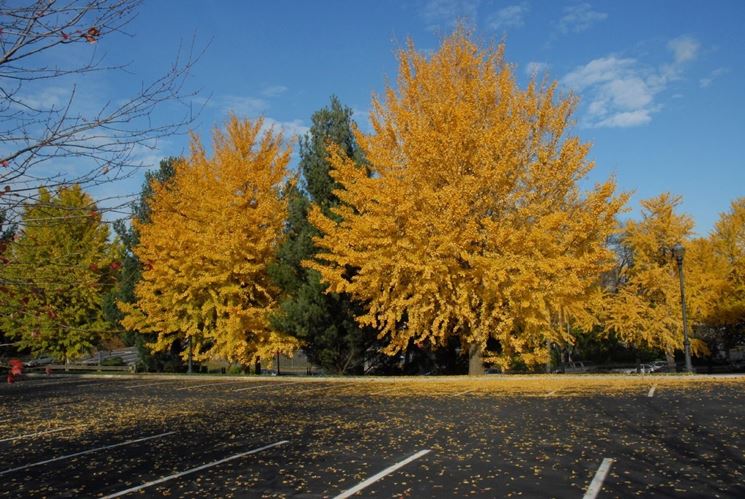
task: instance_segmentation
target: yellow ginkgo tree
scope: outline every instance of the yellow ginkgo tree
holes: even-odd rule
[[[711,243],[715,257],[724,271],[724,280],[720,294],[710,312],[710,320],[712,324],[733,326],[738,325],[745,325],[745,196],[732,201],[730,211],[721,215],[710,238]]]
[[[341,187],[335,193],[342,203],[328,216],[316,208],[309,219],[323,232],[316,242],[321,251],[307,265],[319,271],[330,292],[348,293],[367,307],[359,322],[377,328],[380,338],[388,340],[387,353],[393,354],[414,345],[436,348],[455,335],[471,356],[470,373],[479,372],[482,353],[505,365],[519,358],[531,366],[548,360],[547,342],[571,341],[565,326],[569,320],[576,324],[592,321],[586,306],[601,273],[612,265],[612,256],[604,242],[616,229],[616,217],[626,198],[615,194],[614,181],[606,181],[585,192],[578,184],[594,166],[587,158],[589,146],[568,133],[576,100],[559,95],[555,86],[532,81],[524,90],[518,87],[512,67],[503,60],[504,46],[480,48],[466,31],[459,28],[429,57],[409,45],[400,52],[398,84],[372,100],[372,132],[356,134],[367,168],[363,169],[338,151],[331,151],[332,175]]]
[[[606,317],[605,322],[606,332],[615,333],[620,340],[632,346],[662,350],[670,365],[674,365],[674,353],[684,348],[683,322],[681,316],[681,290],[676,260],[671,253],[671,248],[678,243],[682,244],[686,251],[684,272],[690,325],[694,325],[701,320],[713,298],[715,268],[711,263],[710,253],[705,240],[691,240],[694,224],[690,217],[676,213],[676,208],[681,204],[681,197],[665,194],[642,201],[642,220],[627,222],[621,236],[621,244],[629,256],[628,261],[619,271],[618,284],[607,296],[605,302]],[[705,344],[695,338],[690,343],[695,354],[706,351]]]
[[[263,120],[244,121],[232,116],[224,131],[214,130],[212,158],[208,156],[199,139],[193,135],[190,156],[176,163],[174,176],[165,183],[152,183],[153,194],[149,201],[150,223],[133,222],[140,235],[140,240],[135,252],[144,267],[141,279],[135,288],[136,302],[132,304],[119,303],[125,315],[122,323],[127,329],[157,334],[157,340],[152,346],[156,351],[167,349],[177,340],[191,342],[196,360],[218,358],[246,365],[262,357],[270,360],[275,352],[289,353],[296,343],[272,331],[267,323],[267,314],[275,307],[277,291],[267,276],[267,267],[274,256],[287,210],[280,191],[286,179],[290,150],[285,144],[282,135],[263,128]]]

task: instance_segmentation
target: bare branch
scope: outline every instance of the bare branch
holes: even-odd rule
[[[135,16],[141,0],[38,0],[23,7],[0,2],[0,212],[5,212],[6,224],[19,223],[22,206],[36,200],[39,187],[53,189],[77,183],[87,188],[127,179],[143,167],[142,154],[157,150],[160,139],[186,132],[196,116],[191,104],[197,92],[185,90],[186,79],[201,53],[195,53],[193,41],[186,49],[180,49],[171,67],[160,77],[133,90],[128,98],[106,102],[96,107],[80,95],[80,91],[73,78],[91,72],[127,71],[128,64],[107,65],[95,49],[113,34],[121,33]],[[168,121],[158,122],[156,114],[163,106],[180,106],[175,115],[169,107]],[[121,206],[110,206],[111,211],[124,211]],[[57,63],[77,59],[79,63]]]

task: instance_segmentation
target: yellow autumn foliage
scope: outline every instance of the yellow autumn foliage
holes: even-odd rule
[[[622,244],[630,254],[629,263],[620,269],[619,286],[607,297],[605,326],[608,332],[612,332],[628,344],[645,348],[660,349],[671,359],[675,351],[683,348],[683,334],[680,287],[677,263],[670,250],[677,243],[683,244],[685,250],[684,270],[689,318],[689,327],[701,323],[712,301],[716,299],[716,265],[707,241],[699,239],[691,241],[694,223],[690,217],[674,212],[681,202],[681,197],[665,194],[642,201],[642,220],[627,222],[622,235]],[[694,338],[691,342],[693,353],[706,353],[706,346]]]
[[[721,292],[713,304],[710,314],[710,322],[717,325],[733,325],[745,323],[745,197],[741,197],[732,202],[730,211],[721,215],[710,238],[713,256],[722,270]]]
[[[372,133],[355,133],[369,169],[362,169],[338,151],[331,151],[332,175],[342,187],[334,192],[342,202],[328,217],[315,208],[309,218],[323,233],[315,240],[321,252],[306,265],[319,271],[330,292],[345,292],[366,305],[366,313],[357,320],[378,329],[380,338],[388,340],[387,353],[394,354],[412,343],[432,347],[444,344],[449,336],[458,336],[464,346],[486,352],[488,339],[498,340],[497,361],[519,357],[529,364],[546,362],[546,341],[572,341],[565,328],[566,322],[589,325],[595,320],[587,311],[588,298],[596,293],[599,275],[614,264],[605,241],[617,229],[616,216],[627,198],[616,194],[612,179],[584,192],[578,184],[594,166],[587,158],[590,146],[567,134],[575,104],[574,98],[559,96],[555,86],[532,81],[525,90],[518,88],[511,66],[504,61],[504,46],[480,48],[462,28],[446,39],[431,57],[416,51],[412,43],[400,52],[398,84],[372,100]]]
[[[149,202],[151,217],[150,223],[133,222],[141,238],[135,252],[145,268],[135,290],[136,302],[131,305],[120,303],[120,309],[126,314],[122,324],[131,330],[158,334],[153,346],[156,351],[167,349],[175,340],[192,339],[196,360],[215,358],[248,364],[260,357],[270,361],[275,351],[290,353],[297,343],[270,330],[266,314],[274,308],[277,291],[267,276],[267,266],[273,258],[287,212],[286,201],[279,196],[281,187],[286,178],[290,149],[284,145],[282,134],[262,130],[263,120],[243,121],[233,116],[224,131],[214,130],[212,158],[208,156],[198,137],[192,136],[190,157],[176,163],[174,176],[164,184],[152,183],[153,195]]]

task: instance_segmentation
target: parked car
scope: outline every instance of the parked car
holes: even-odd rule
[[[648,368],[647,373],[662,372],[669,372],[669,367],[667,362],[663,360],[657,360],[653,362],[648,364],[647,363]]]
[[[37,367],[52,364],[54,359],[50,357],[40,357],[42,358],[33,359],[29,361],[24,362],[24,367]]]

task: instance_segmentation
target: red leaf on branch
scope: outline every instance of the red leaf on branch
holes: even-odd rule
[[[88,43],[96,43],[97,39],[100,35],[100,31],[99,29],[95,27],[90,27],[86,32],[81,35]]]

